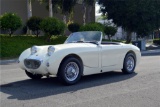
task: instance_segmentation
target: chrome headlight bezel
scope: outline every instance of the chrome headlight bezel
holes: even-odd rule
[[[31,49],[31,55],[35,54],[36,52],[37,54],[38,48],[36,46],[32,46]]]
[[[51,56],[52,54],[55,50],[56,49],[52,46],[49,46],[48,49],[48,56]]]

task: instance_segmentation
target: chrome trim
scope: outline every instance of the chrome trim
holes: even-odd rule
[[[38,69],[43,61],[42,61],[35,59],[25,59],[24,62],[25,67],[29,69]]]

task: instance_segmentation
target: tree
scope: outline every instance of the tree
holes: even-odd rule
[[[48,35],[47,41],[50,41],[51,36],[54,35],[59,35],[64,33],[65,28],[65,24],[61,21],[55,18],[47,17],[49,18],[45,18],[40,24],[40,27],[43,32],[44,32],[47,37]]]
[[[109,26],[105,25],[104,29],[104,33],[107,35],[109,40],[110,40],[110,38],[116,34],[117,30],[117,28],[112,26]]]
[[[88,23],[80,27],[80,31],[99,31],[104,32],[104,25],[103,25],[100,23]]]
[[[40,24],[42,21],[42,19],[38,17],[34,16],[32,17],[27,21],[27,25],[29,29],[33,31],[34,34],[38,37],[38,36],[40,33]]]
[[[86,14],[87,6],[91,8],[88,10],[91,10],[87,13],[91,13],[92,9],[92,8],[95,4],[95,1],[97,0],[82,0],[83,8],[84,13],[83,16],[83,23],[85,26],[86,22]],[[90,16],[92,15],[88,14],[88,17],[90,21]]]
[[[21,18],[17,15],[13,13],[7,13],[3,14],[0,18],[0,29],[8,31],[9,35],[11,36],[16,30],[22,26],[22,22]]]
[[[63,15],[63,20],[65,24],[67,23],[66,18],[66,17],[68,14],[70,18],[72,13],[73,15],[73,11],[75,4],[76,6],[77,0],[60,0],[59,7],[60,5],[61,12]]]
[[[68,30],[72,32],[78,32],[80,28],[80,25],[77,23],[72,23],[68,25]]]
[[[28,13],[27,17],[28,15],[28,20],[31,16],[32,18],[32,0],[27,0],[27,5]]]
[[[53,13],[58,11],[59,6],[58,6],[60,2],[60,0],[37,0],[41,3],[45,3],[46,5],[46,7],[49,12],[49,17],[53,17]]]
[[[126,29],[127,34],[127,38],[126,43],[130,43],[131,41],[131,36],[132,32],[136,32],[138,34],[145,35],[143,34],[147,35],[151,32],[152,32],[155,27],[154,24],[154,20],[153,15],[154,9],[153,0],[118,0],[99,0],[99,4],[101,5],[101,10],[103,13],[107,13],[108,19],[113,19],[113,24],[114,22],[117,26],[121,26],[125,31]]]

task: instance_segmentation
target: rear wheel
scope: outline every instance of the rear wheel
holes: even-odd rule
[[[136,65],[135,55],[132,53],[128,53],[125,58],[124,60],[122,72],[126,74],[129,74],[133,73]]]
[[[80,80],[82,74],[83,68],[82,63],[77,59],[73,57],[70,57],[68,58],[62,62],[62,63],[59,70],[58,76],[62,83],[66,85],[72,85],[76,83]]]
[[[33,74],[29,72],[26,70],[25,71],[28,77],[30,77],[32,79],[40,79],[44,76],[43,75],[39,74]]]

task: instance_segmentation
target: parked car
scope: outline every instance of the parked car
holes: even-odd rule
[[[122,69],[123,74],[124,73],[129,74],[133,73],[136,66],[139,62],[141,57],[140,49],[135,46],[130,44],[117,43],[113,42],[102,42],[102,36],[103,36],[102,32],[96,31],[87,31],[83,32],[80,32],[72,33],[65,42],[66,43],[58,45],[38,46],[34,46],[23,51],[19,58],[19,64],[22,69],[26,72],[27,76],[28,76],[33,79],[39,79],[43,77],[44,76],[54,75],[58,77],[62,83],[69,85],[75,84],[76,83],[80,80],[81,76],[94,74],[112,71]]]

